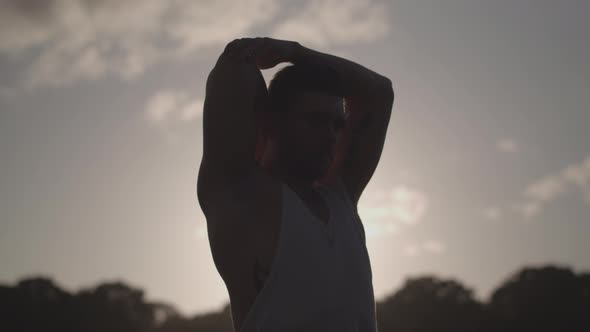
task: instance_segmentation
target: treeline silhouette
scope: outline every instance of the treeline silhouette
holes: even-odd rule
[[[456,280],[427,276],[407,279],[402,288],[377,302],[378,332],[430,332],[451,331],[455,332],[492,331],[590,331],[590,273],[574,273],[569,267],[548,265],[539,267],[526,267],[511,276],[500,285],[485,303],[475,299],[471,289]],[[84,289],[74,294],[61,290],[50,278],[37,277],[23,279],[13,286],[0,286],[0,332],[38,331],[131,332],[233,332],[229,303],[220,311],[188,317],[181,316],[171,304],[145,301],[143,290],[119,282],[105,283],[91,289]]]

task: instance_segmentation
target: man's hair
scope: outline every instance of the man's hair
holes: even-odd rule
[[[296,100],[304,92],[314,92],[329,95],[343,97],[343,93],[341,87],[341,81],[337,73],[329,67],[325,66],[321,66],[305,63],[300,63],[289,65],[276,72],[271,81],[268,88],[269,104],[271,112],[284,112],[289,110]]]

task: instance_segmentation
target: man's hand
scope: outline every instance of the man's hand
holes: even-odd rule
[[[254,61],[259,69],[267,69],[272,68],[278,64],[284,62],[289,62],[293,60],[300,45],[297,41],[280,40],[267,37],[257,37],[255,38],[244,38],[236,39],[227,45],[224,53],[236,60],[241,61]]]

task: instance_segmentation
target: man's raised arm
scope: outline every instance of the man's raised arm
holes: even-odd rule
[[[199,171],[197,186],[197,192],[200,203],[203,209],[205,200],[210,201],[220,191],[224,190],[250,172],[255,165],[255,154],[256,134],[255,111],[256,107],[264,103],[267,97],[267,91],[265,81],[255,63],[253,58],[248,56],[242,40],[236,39],[227,45],[207,79],[203,115],[203,154]]]
[[[309,63],[331,69],[338,77],[338,84],[336,88],[345,100],[346,107],[349,116],[340,141],[337,148],[335,160],[329,172],[331,179],[341,179],[349,196],[356,207],[361,195],[374,173],[378,164],[383,150],[388,126],[392,111],[394,96],[392,84],[390,79],[352,61],[332,55],[319,52],[299,45],[289,60],[295,64],[302,63]]]

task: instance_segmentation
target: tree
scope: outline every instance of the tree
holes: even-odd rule
[[[484,306],[473,298],[471,290],[454,280],[442,280],[430,275],[417,278],[408,279],[403,287],[393,295],[386,298],[377,305],[378,331],[402,331],[406,332],[439,331],[485,331],[489,329],[489,322],[486,315]]]
[[[87,290],[81,291],[77,296],[75,313],[79,318],[77,326],[80,331],[96,332],[103,331],[139,332],[152,330],[156,325],[156,319],[155,308],[150,304],[145,302],[143,298],[143,291],[128,286],[120,282],[113,282],[100,285],[93,290]]]
[[[402,288],[377,303],[378,332],[401,332],[526,331],[590,331],[590,273],[575,274],[568,268],[552,266],[525,268],[511,276],[494,292],[487,304],[478,302],[474,297],[471,290],[455,280],[426,276],[408,279]],[[0,331],[23,331],[96,332],[100,331],[127,332],[233,332],[229,302],[221,310],[202,314],[187,318],[180,315],[172,305],[160,302],[145,302],[143,291],[120,282],[104,283],[92,289],[82,290],[73,295],[63,290],[46,277],[27,278],[12,286],[0,286]]]
[[[50,279],[41,277],[29,278],[21,280],[15,287],[0,287],[0,311],[2,319],[0,323],[0,330],[5,331],[36,331],[47,330],[47,326],[60,326],[65,331],[71,330],[72,326],[72,322],[69,316],[74,306],[73,300],[73,296],[64,291],[53,283]]]
[[[513,275],[500,286],[493,294],[490,301],[490,310],[499,323],[502,331],[590,331],[590,274],[575,275],[570,268],[554,266],[526,268]]]

